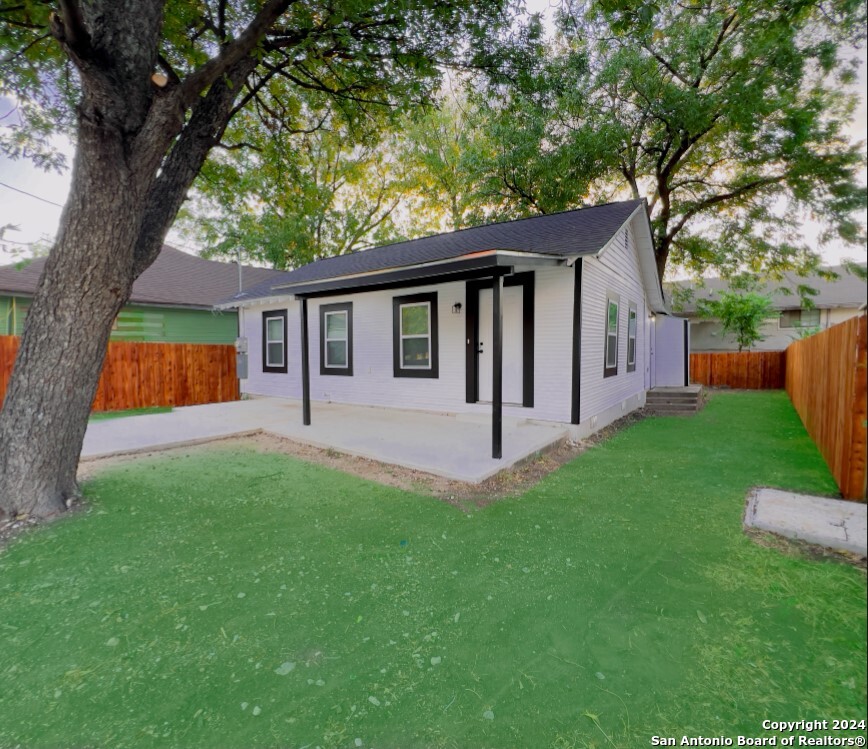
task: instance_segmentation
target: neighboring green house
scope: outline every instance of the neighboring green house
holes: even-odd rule
[[[165,245],[156,261],[134,284],[130,302],[121,310],[114,324],[111,340],[226,344],[234,342],[238,335],[236,310],[214,311],[214,305],[239,292],[239,273],[237,264],[206,260]],[[39,258],[24,264],[0,267],[0,335],[20,335],[34,293],[46,259]],[[244,291],[282,273],[271,269],[242,266],[241,280]]]

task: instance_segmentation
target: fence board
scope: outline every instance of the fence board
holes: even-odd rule
[[[785,370],[786,352],[782,351],[763,352],[691,353],[690,358],[690,369],[692,382],[710,387],[726,387],[740,389],[783,389],[785,384]]]
[[[868,337],[868,317],[863,314],[802,340],[794,342],[787,348],[786,389],[809,434],[818,446],[846,499],[866,499],[866,419],[868,415],[868,384],[866,380],[866,353]]]
[[[2,403],[11,373],[18,347],[18,341],[17,337],[11,336],[0,336],[0,403]]]
[[[230,345],[160,343],[114,341],[109,344],[105,362],[93,404],[93,411],[109,411],[156,406],[184,406],[238,400],[239,392],[235,369],[235,348]],[[13,336],[0,336],[0,403],[4,397],[18,347],[18,338]]]

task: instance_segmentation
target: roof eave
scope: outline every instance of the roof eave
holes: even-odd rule
[[[357,280],[362,281],[395,273],[406,273],[408,278],[413,278],[412,271],[417,270],[423,275],[432,275],[427,271],[460,262],[492,257],[511,258],[519,258],[532,261],[541,260],[550,261],[553,265],[563,260],[562,256],[546,253],[492,248],[488,250],[479,251],[428,262],[405,265],[392,266],[368,272],[327,277],[300,282],[291,282],[274,285],[273,290],[290,289],[301,291],[306,287],[329,282],[351,282]]]
[[[382,286],[398,287],[402,284],[414,286],[449,282],[469,273],[478,275],[520,265],[564,265],[566,257],[551,254],[523,252],[511,250],[496,250],[470,254],[446,260],[387,269],[369,273],[350,276],[342,276],[275,287],[274,291],[282,290],[300,296],[312,296],[327,293],[356,293],[376,290]]]
[[[283,303],[292,300],[293,294],[288,292],[277,295],[273,294],[266,296],[262,296],[252,297],[248,299],[232,299],[224,301],[214,305],[212,309],[219,311],[238,308],[279,303]]]

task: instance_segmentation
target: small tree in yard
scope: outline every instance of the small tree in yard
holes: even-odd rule
[[[756,343],[766,338],[759,330],[765,320],[776,317],[778,313],[772,309],[772,301],[770,297],[753,292],[721,291],[716,300],[700,300],[697,305],[699,313],[702,317],[720,320],[725,334],[732,334],[738,343],[740,353],[744,348],[749,349]]]

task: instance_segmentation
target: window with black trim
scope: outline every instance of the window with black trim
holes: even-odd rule
[[[604,369],[604,377],[609,377],[617,374],[618,358],[618,336],[619,298],[614,296],[607,296],[607,308],[605,326],[605,346]]]
[[[352,302],[320,305],[320,375],[338,375],[353,376],[353,335]]]
[[[262,371],[268,373],[287,373],[287,314],[286,310],[272,310],[263,312],[262,326],[263,330],[262,355]]]
[[[395,377],[439,378],[437,292],[432,292],[398,297],[393,297],[393,372]]]
[[[636,369],[636,354],[637,326],[638,318],[636,305],[631,302],[628,306],[628,323],[627,332],[628,336],[627,345],[627,372],[634,372]]]

